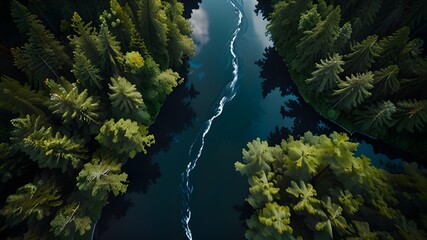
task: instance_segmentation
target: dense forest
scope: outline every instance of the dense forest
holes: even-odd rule
[[[91,231],[110,195],[124,194],[128,185],[127,174],[122,171],[122,165],[140,153],[145,154],[156,138],[147,129],[155,120],[159,110],[166,97],[182,80],[178,72],[183,62],[195,52],[194,44],[190,37],[191,31],[189,23],[183,16],[184,6],[176,0],[95,1],[40,1],[36,0],[22,1],[13,0],[0,2],[2,15],[0,40],[1,70],[0,93],[0,207],[0,235],[2,239],[74,239],[90,239]]]
[[[423,47],[427,34],[427,1],[383,1],[379,0],[371,1],[315,1],[307,0],[301,1],[283,0],[281,1],[259,1],[257,8],[269,21],[268,29],[277,50],[284,60],[297,87],[304,100],[314,107],[320,114],[346,128],[349,132],[358,131],[375,138],[379,138],[419,156],[425,156],[427,142],[425,138],[427,131],[427,81],[426,77],[427,61]]]
[[[267,48],[263,59],[256,63],[262,67],[269,61],[282,57],[286,66],[276,64],[275,69],[262,69],[261,74],[264,97],[277,86],[283,94],[288,94],[294,85],[287,82],[276,82],[277,79],[292,79],[301,97],[319,113],[352,133],[356,131],[385,141],[425,159],[427,124],[427,98],[426,59],[423,45],[427,35],[427,1],[362,1],[258,0],[255,12],[270,21],[267,27],[276,48]],[[248,143],[243,152],[243,160],[235,163],[236,171],[247,177],[249,185],[249,196],[245,199],[251,211],[246,220],[247,228],[245,236],[248,240],[315,239],[427,239],[427,196],[425,191],[427,182],[427,171],[415,163],[391,163],[396,165],[391,172],[381,168],[364,155],[356,154],[359,144],[351,141],[346,133],[314,134],[308,132],[302,133],[300,125],[312,121],[301,118],[292,131],[300,137],[279,137],[290,133],[285,129],[277,129],[269,138],[269,142],[258,139]],[[290,106],[285,104],[281,111],[288,115]]]
[[[403,171],[395,174],[373,166],[371,160],[364,155],[354,156],[359,144],[349,141],[347,134],[334,132],[327,136],[323,134],[319,136],[307,132],[297,140],[291,136],[274,147],[259,139],[250,142],[243,151],[243,160],[235,163],[236,170],[248,178],[249,188],[249,196],[245,199],[253,209],[251,217],[246,220],[248,228],[245,235],[248,240],[323,239],[427,239],[427,230],[427,176],[425,171],[420,170],[416,163],[404,163]]]

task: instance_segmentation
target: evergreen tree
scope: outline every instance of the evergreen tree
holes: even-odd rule
[[[397,65],[391,65],[386,68],[384,68],[374,72],[375,96],[378,97],[383,97],[397,93],[400,89],[400,81],[398,80],[399,68]]]
[[[76,84],[70,84],[66,79],[61,79],[63,83],[57,83],[50,79],[45,81],[46,85],[50,88],[51,99],[46,103],[51,110],[56,114],[60,115],[64,123],[69,123],[73,120],[76,120],[80,122],[92,122],[98,124],[98,120],[99,102],[92,97],[88,95],[88,91],[86,90],[79,92]]]
[[[74,202],[66,205],[60,209],[50,223],[51,228],[50,231],[59,239],[76,239],[80,234],[80,238],[84,234],[91,229],[92,221],[89,216],[88,218],[81,209],[80,203]]]
[[[35,90],[31,90],[27,84],[22,85],[16,80],[12,78],[6,76],[2,76],[0,84],[0,107],[11,112],[18,113],[22,115],[29,114],[27,113],[34,114],[43,115],[43,104],[49,99],[40,91],[36,92]]]
[[[356,107],[362,103],[365,99],[371,95],[369,90],[373,88],[373,84],[374,76],[370,71],[366,73],[353,75],[352,73],[351,77],[346,77],[346,81],[343,81],[338,84],[338,89],[334,91],[333,95],[337,97],[337,101],[333,107],[333,108],[337,107],[344,110],[350,110]]]
[[[366,33],[366,29],[371,26],[375,19],[379,10],[380,10],[382,4],[382,0],[366,0],[356,6],[361,7],[359,8],[353,19],[352,26],[353,26],[354,34],[357,36],[365,36]]]
[[[243,149],[243,155],[245,160],[244,163],[236,162],[235,165],[236,171],[240,172],[243,176],[244,175],[250,176],[261,170],[266,173],[270,172],[271,168],[270,168],[269,164],[273,159],[273,157],[268,149],[269,149],[268,143],[265,141],[261,141],[258,137],[257,139],[247,144],[248,149]]]
[[[361,72],[367,71],[375,60],[373,59],[379,56],[382,50],[380,46],[379,46],[377,42],[378,36],[374,35],[370,35],[364,40],[351,46],[351,51],[349,54],[345,55],[345,59],[347,59],[344,70],[348,73],[352,73]]]
[[[154,135],[148,135],[148,130],[146,126],[139,124],[128,119],[127,120],[121,119],[116,122],[112,119],[108,120],[110,121],[105,122],[103,126],[101,127],[100,132],[96,138],[101,145],[107,148],[115,151],[120,154],[133,158],[137,153],[142,152],[146,153],[146,147],[148,147],[154,143]]]
[[[57,207],[62,203],[61,198],[60,190],[59,188],[52,179],[40,179],[20,187],[14,194],[8,196],[6,203],[1,211],[1,215],[5,215],[10,225],[15,225],[29,218],[36,220],[40,220],[52,214],[53,209]]]
[[[313,61],[317,61],[321,58],[325,56],[333,48],[335,39],[337,38],[340,29],[339,25],[340,21],[340,9],[341,8],[337,7],[327,16],[325,20],[318,22],[314,28],[310,30],[304,31],[304,35],[301,39],[297,44],[296,47],[298,55],[296,59],[292,63],[292,68],[300,72],[310,65]]]
[[[74,12],[71,21],[71,26],[76,34],[68,36],[68,38],[72,46],[74,46],[76,52],[85,57],[89,61],[98,67],[100,63],[99,64],[100,53],[98,50],[99,40],[96,31],[91,22],[85,24],[82,19],[78,13]]]
[[[387,131],[387,129],[393,126],[395,122],[393,116],[397,109],[393,103],[389,101],[384,101],[382,102],[374,103],[363,110],[356,112],[356,124],[359,125],[361,130],[366,131],[370,130],[374,132],[378,132],[378,135],[384,135]]]
[[[407,27],[403,27],[391,35],[387,37],[384,38],[378,42],[379,47],[382,49],[381,57],[378,62],[377,65],[381,65],[386,63],[389,62],[396,62],[396,60],[399,56],[402,51],[405,47],[406,46],[409,39],[410,29]]]
[[[26,73],[30,81],[34,87],[38,88],[42,85],[41,81],[48,77],[59,77],[59,71],[63,65],[69,63],[69,57],[65,52],[63,47],[50,31],[48,31],[37,17],[30,13],[26,7],[15,0],[11,1],[11,13],[13,18],[20,31],[28,35],[28,42],[21,48],[15,48],[12,52],[15,58],[15,65]]]
[[[151,55],[154,59],[160,66],[163,70],[167,67],[169,62],[169,58],[167,50],[167,44],[168,40],[167,35],[169,30],[167,24],[167,17],[163,7],[161,0],[145,0],[143,1],[138,1],[137,4],[138,9],[137,14],[140,30],[141,35]]]
[[[123,60],[123,55],[121,49],[120,42],[117,41],[115,36],[113,36],[109,30],[108,26],[104,18],[100,26],[100,30],[98,36],[99,42],[98,46],[98,50],[100,53],[100,61],[101,69],[104,74],[104,77],[120,75],[121,71],[121,64]]]
[[[425,127],[427,124],[427,100],[417,100],[413,99],[413,100],[407,99],[409,100],[402,100],[396,103],[397,109],[395,117],[397,121],[396,125],[396,129],[399,131],[405,130],[412,133],[416,131],[425,131]]]
[[[126,192],[127,184],[127,173],[121,173],[121,162],[115,162],[111,157],[95,156],[94,157],[91,162],[85,164],[83,168],[77,177],[77,186],[80,190],[87,191],[91,192],[92,196],[107,196],[108,193],[112,192],[116,196],[122,194]]]
[[[89,60],[80,48],[76,48],[74,52],[74,61],[73,68],[71,71],[80,84],[86,89],[94,89],[95,87],[98,89],[102,89],[101,82],[103,79],[98,68],[94,65],[90,59]]]
[[[336,53],[331,57],[326,58],[328,59],[321,59],[320,64],[316,62],[316,70],[312,74],[312,78],[306,80],[306,84],[307,82],[317,94],[324,92],[328,93],[341,81],[338,75],[344,71],[341,66],[344,65],[344,61],[342,60],[342,56]]]
[[[85,153],[87,152],[84,141],[76,137],[69,137],[58,132],[53,131],[52,127],[39,126],[39,118],[34,119],[27,114],[26,118],[14,119],[11,124],[16,128],[12,133],[12,138],[15,142],[15,146],[20,150],[26,153],[32,160],[37,162],[40,168],[61,168],[64,173],[66,171],[69,163],[75,168],[77,168],[82,160],[86,158]]]

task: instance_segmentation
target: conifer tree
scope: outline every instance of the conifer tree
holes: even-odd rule
[[[101,89],[102,87],[101,82],[103,79],[101,75],[100,70],[93,64],[91,60],[87,58],[81,48],[77,48],[74,52],[74,61],[73,68],[71,71],[82,86],[86,89],[95,89],[93,88]]]
[[[0,84],[0,107],[11,112],[18,113],[22,115],[28,114],[33,114],[44,115],[43,108],[43,104],[49,99],[40,91],[36,92],[35,90],[31,90],[27,84],[22,85],[16,80],[12,78],[6,76],[2,76]]]
[[[12,133],[12,138],[15,142],[15,146],[20,150],[29,155],[32,160],[37,162],[40,168],[61,168],[64,173],[66,171],[69,163],[75,168],[78,167],[81,161],[86,158],[85,153],[87,152],[84,141],[76,137],[69,137],[58,132],[54,132],[51,127],[40,126],[40,122],[39,117],[35,119],[27,114],[26,118],[14,119],[11,124],[16,128]]]
[[[306,84],[307,82],[317,94],[324,92],[328,93],[341,81],[338,75],[343,72],[342,65],[344,65],[344,61],[342,60],[342,56],[336,53],[331,57],[324,59],[320,60],[320,64],[316,62],[316,70],[312,74],[312,78],[306,80]]]
[[[50,223],[50,231],[59,239],[75,239],[79,236],[81,236],[91,229],[92,222],[91,218],[85,215],[81,208],[80,203],[76,202],[72,202],[59,209],[55,216]]]
[[[160,66],[163,70],[167,67],[169,62],[169,58],[167,50],[167,44],[168,40],[167,35],[169,30],[166,22],[167,20],[166,14],[162,6],[161,0],[146,0],[142,1],[138,1],[137,4],[138,9],[137,12],[137,17],[140,28],[140,32],[143,39],[151,55],[154,59]]]
[[[85,191],[89,191],[92,196],[107,196],[111,192],[116,196],[125,193],[127,188],[127,174],[121,172],[122,163],[114,161],[111,156],[109,157],[102,156],[94,156],[91,162],[85,164],[83,168],[77,177],[77,186],[80,190]]]
[[[398,80],[399,68],[397,65],[391,65],[387,67],[374,72],[375,95],[377,97],[383,97],[397,93],[400,89],[400,81]]]
[[[310,30],[304,31],[304,35],[301,39],[296,46],[298,54],[297,58],[292,62],[292,67],[300,72],[302,71],[314,61],[318,61],[318,60],[326,55],[333,48],[335,39],[337,38],[340,29],[339,25],[340,21],[340,8],[336,7],[323,21],[319,21],[314,28]]]
[[[410,29],[407,27],[403,27],[395,32],[391,35],[387,37],[384,38],[378,42],[379,47],[382,49],[381,57],[379,60],[378,66],[384,64],[388,62],[396,62],[396,60],[399,56],[402,51],[405,47],[406,46],[409,39]]]
[[[349,54],[345,55],[345,59],[347,59],[346,63],[344,68],[347,73],[352,73],[368,71],[372,64],[375,60],[373,59],[379,56],[382,50],[380,46],[379,46],[377,42],[378,36],[372,34],[362,41],[352,45],[351,47],[351,51]]]
[[[353,29],[356,36],[365,36],[366,32],[365,28],[366,29],[373,24],[377,14],[380,9],[382,4],[382,0],[366,0],[361,3],[357,4],[358,9],[357,13],[356,13],[352,23]]]
[[[409,99],[407,100],[402,100],[397,102],[396,121],[397,119],[396,128],[399,131],[405,130],[412,133],[416,131],[425,131],[425,126],[427,126],[427,100],[421,100]]]
[[[121,49],[120,42],[117,41],[115,36],[112,35],[109,29],[105,19],[104,19],[100,26],[98,37],[99,41],[98,48],[99,53],[100,51],[100,63],[102,72],[105,73],[103,77],[110,77],[120,75],[121,71],[121,64],[123,60],[123,55]]]
[[[154,143],[154,135],[148,135],[148,130],[146,126],[139,124],[128,119],[127,120],[121,119],[115,123],[114,119],[110,119],[109,121],[105,122],[103,126],[101,127],[100,132],[96,138],[101,145],[105,147],[113,150],[120,154],[133,158],[137,153],[142,152],[146,153],[146,147],[148,147]]]
[[[371,130],[374,132],[378,132],[379,135],[382,135],[387,132],[387,129],[393,126],[395,122],[393,116],[397,109],[395,105],[390,101],[385,101],[379,102],[373,104],[369,106],[363,110],[356,112],[356,124],[359,125],[361,130],[366,131]]]
[[[333,95],[337,97],[337,101],[333,107],[333,108],[337,107],[344,110],[350,110],[356,107],[362,103],[365,99],[371,95],[369,90],[373,88],[373,84],[374,76],[371,72],[361,74],[351,75],[351,77],[346,76],[346,81],[343,81],[338,84],[338,89],[334,91]]]
[[[97,35],[96,31],[91,22],[85,24],[82,19],[78,13],[74,12],[71,21],[71,26],[76,34],[68,36],[71,44],[80,55],[84,56],[92,63],[97,67],[100,66],[99,57],[100,59],[100,53],[98,50],[99,39]]]
[[[46,29],[38,18],[29,12],[25,6],[15,0],[11,2],[11,13],[13,18],[21,33],[27,34],[28,38],[28,42],[23,47],[13,49],[12,52],[15,58],[15,65],[26,73],[30,81],[34,87],[38,88],[42,86],[42,82],[45,78],[50,77],[58,78],[60,75],[59,71],[63,65],[69,63],[69,57],[65,52],[63,47],[50,31]]]
[[[51,110],[56,114],[60,115],[64,123],[69,123],[73,120],[76,120],[80,122],[92,122],[98,124],[99,113],[99,102],[92,97],[88,95],[87,89],[81,92],[80,93],[76,85],[77,84],[70,84],[66,79],[61,79],[63,83],[57,83],[50,79],[44,81],[49,88],[51,97],[50,100],[46,103]]]
[[[59,188],[52,179],[43,179],[43,178],[20,187],[14,194],[8,196],[6,203],[0,213],[6,217],[10,225],[15,225],[29,218],[36,220],[40,220],[52,214],[53,209],[62,203],[61,196]]]

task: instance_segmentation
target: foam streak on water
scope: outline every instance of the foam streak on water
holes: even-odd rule
[[[239,76],[239,72],[238,57],[235,51],[235,42],[242,27],[243,14],[241,8],[242,3],[237,4],[234,0],[229,0],[230,3],[238,15],[238,19],[236,28],[231,37],[231,41],[229,43],[229,51],[232,57],[233,77],[232,81],[228,83],[223,92],[221,100],[219,101],[211,118],[205,123],[203,132],[194,141],[190,148],[189,153],[190,159],[192,159],[188,164],[185,170],[182,174],[182,180],[181,187],[183,195],[183,208],[181,221],[186,235],[189,240],[192,240],[192,233],[189,224],[191,217],[190,201],[193,188],[191,186],[189,177],[192,170],[197,166],[197,162],[201,156],[205,143],[205,138],[211,128],[213,121],[222,114],[225,104],[233,99],[236,94],[236,86]],[[193,149],[198,147],[198,151],[193,153]]]

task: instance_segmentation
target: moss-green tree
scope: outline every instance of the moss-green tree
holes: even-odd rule
[[[312,74],[312,78],[307,79],[306,81],[317,94],[324,92],[327,94],[334,89],[341,80],[338,75],[344,71],[341,65],[344,65],[344,61],[342,60],[342,56],[338,54],[334,54],[333,56],[325,59],[320,60],[320,64],[316,62],[316,70]]]
[[[270,172],[271,168],[270,167],[269,162],[274,161],[269,149],[268,143],[265,141],[261,141],[258,137],[257,139],[247,144],[247,150],[243,149],[244,163],[238,162],[235,163],[235,167],[237,171],[244,175],[250,176],[261,170],[266,173]]]
[[[50,223],[50,231],[59,239],[76,239],[79,235],[81,236],[91,229],[92,221],[90,217],[84,215],[84,213],[81,209],[80,203],[76,202],[72,202],[59,209],[55,216]]]
[[[112,192],[116,196],[125,193],[127,188],[127,173],[121,173],[121,162],[116,162],[110,157],[101,156],[95,156],[90,162],[85,164],[83,168],[77,177],[77,187],[81,190],[85,191],[89,191],[93,196],[101,196],[105,197],[108,193]]]
[[[400,70],[398,66],[396,65],[391,65],[387,67],[374,72],[374,81],[375,89],[374,96],[380,98],[397,93],[400,89],[400,82],[398,78],[398,75]]]
[[[7,217],[9,225],[15,225],[29,218],[36,220],[40,220],[52,214],[52,211],[62,203],[60,189],[52,179],[40,179],[20,187],[14,194],[8,196],[6,203],[2,209],[1,214]]]
[[[394,125],[395,121],[394,122],[393,116],[397,109],[395,105],[390,101],[384,101],[382,102],[378,102],[373,104],[358,112],[357,113],[356,124],[358,124],[361,130],[365,131],[367,130],[378,131],[380,135],[387,133],[387,129]]]
[[[427,100],[421,100],[410,99],[406,100],[402,100],[397,103],[397,110],[395,114],[397,122],[396,125],[396,129],[399,131],[405,130],[410,132],[419,131],[423,131],[427,123]]]
[[[120,75],[121,71],[121,64],[123,60],[123,54],[121,51],[121,47],[120,42],[117,41],[115,36],[111,33],[105,19],[104,19],[100,26],[99,34],[98,35],[99,43],[97,46],[100,53],[101,61],[100,60],[101,69],[104,74],[104,77],[109,76],[113,76]]]
[[[121,119],[116,122],[112,119],[108,120],[110,121],[105,122],[101,128],[99,133],[96,138],[101,145],[105,147],[113,150],[120,154],[133,158],[137,153],[142,152],[147,153],[146,148],[154,143],[154,136],[148,134],[148,130],[146,126],[139,124],[128,119],[127,120]]]
[[[366,73],[359,74],[353,75],[352,73],[351,77],[346,77],[346,81],[343,81],[338,84],[338,89],[334,91],[333,95],[337,96],[337,101],[334,106],[344,110],[349,110],[356,107],[362,103],[365,99],[371,95],[371,93],[369,90],[373,88],[373,84],[374,76],[370,71]]]

